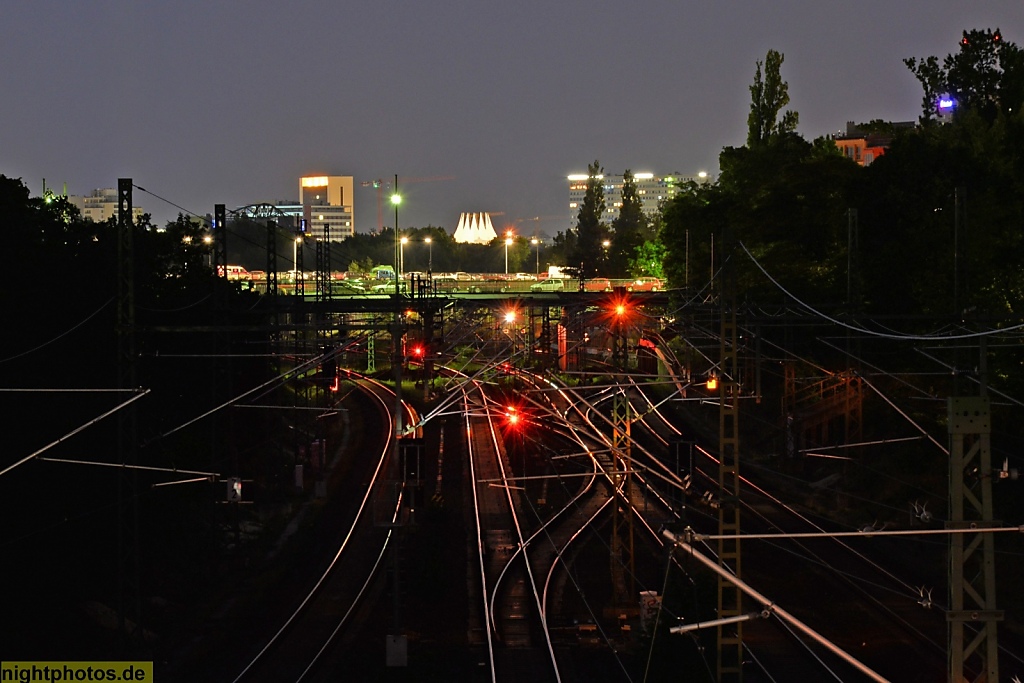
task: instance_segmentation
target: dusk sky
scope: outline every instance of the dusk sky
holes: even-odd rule
[[[426,180],[404,184],[400,227],[439,225],[453,232],[462,211],[493,211],[495,227],[553,234],[569,225],[566,176],[599,159],[606,172],[716,173],[720,149],[744,144],[755,64],[772,48],[785,54],[782,74],[800,118],[798,131],[808,139],[842,130],[848,121],[917,119],[922,91],[902,59],[953,53],[963,29],[1001,28],[1005,40],[1024,45],[1023,0],[876,1],[778,0],[774,2],[590,1],[329,2],[325,0],[177,0],[154,2],[40,0],[5,3],[0,25],[0,174],[23,179],[35,197],[44,185],[76,195],[114,186],[120,176],[193,213],[211,213],[216,202],[234,208],[262,201],[297,200],[300,175],[353,175],[355,228],[362,233],[377,227],[376,192],[358,183],[398,176]],[[179,209],[137,189],[133,199],[161,224],[176,217]],[[385,225],[394,223],[390,207],[385,208]]]

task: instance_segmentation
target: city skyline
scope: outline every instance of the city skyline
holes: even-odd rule
[[[1006,40],[1024,45],[1024,6],[1007,0],[972,5],[946,0],[930,4],[926,14],[906,3],[865,2],[855,7],[792,0],[767,7],[691,6],[651,2],[628,5],[530,2],[502,6],[455,2],[439,7],[372,5],[342,7],[316,0],[285,6],[264,2],[249,3],[244,12],[187,0],[168,7],[145,7],[114,1],[99,6],[31,5],[8,8],[0,54],[10,67],[0,76],[2,129],[0,139],[0,173],[23,180],[34,196],[47,186],[83,196],[129,177],[142,189],[134,199],[161,225],[180,211],[209,214],[217,202],[232,206],[294,199],[296,177],[314,175],[353,175],[356,230],[365,233],[377,226],[376,189],[359,183],[405,177],[399,227],[443,226],[451,232],[464,212],[489,212],[497,229],[554,234],[568,227],[564,178],[598,160],[609,175],[629,170],[716,175],[720,149],[744,144],[754,66],[772,48],[785,55],[781,76],[789,83],[790,109],[800,113],[798,132],[808,139],[843,130],[848,121],[917,119],[922,91],[902,59],[954,53],[962,29],[999,27]]]

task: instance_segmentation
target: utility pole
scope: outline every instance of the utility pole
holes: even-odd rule
[[[399,205],[401,201],[398,185],[398,175],[396,174],[392,201],[395,212],[395,268],[393,300],[394,304],[394,314],[392,338],[393,348],[393,357],[392,361],[395,386],[395,427],[391,469],[401,468],[401,479],[396,478],[395,490],[398,495],[403,495],[401,484],[405,474],[401,456],[402,416],[402,367],[403,363],[401,314],[402,310],[402,298],[399,275],[399,260],[401,256],[401,245],[399,235]],[[401,569],[400,554],[402,535],[402,511],[398,511],[398,516],[394,522],[393,537],[391,545],[393,577],[392,583],[394,616],[393,633],[387,636],[386,645],[387,666],[407,666],[407,639],[401,632],[401,618],[400,573]]]
[[[979,531],[975,534],[954,534],[950,535],[949,564],[950,608],[947,614],[949,634],[949,681],[999,681],[998,666],[997,622],[1003,619],[1003,611],[996,608],[995,558],[994,534]],[[950,496],[950,519],[946,527],[953,529],[993,527],[992,470],[990,447],[991,423],[990,399],[983,395],[976,397],[951,397],[947,404],[948,429],[951,441],[949,468]],[[980,672],[972,679],[980,667],[967,661],[974,655],[981,659]]]
[[[624,382],[623,388],[614,395],[612,410],[612,447],[616,493],[621,499],[615,501],[613,508],[613,523],[611,545],[611,571],[616,611],[621,612],[624,607],[631,604],[635,595],[635,551],[633,517],[631,502],[632,485],[631,440],[631,409]],[[614,298],[618,303],[616,310],[611,312],[612,360],[617,372],[628,372],[628,356],[629,308],[625,301],[626,293],[624,288],[617,288]]]
[[[118,450],[122,467],[118,484],[118,545],[117,568],[119,596],[118,607],[119,629],[126,648],[130,653],[143,642],[139,558],[137,478],[134,467],[137,453],[137,411],[133,405],[118,413]],[[138,390],[135,328],[134,263],[133,231],[134,227],[132,195],[133,183],[130,178],[119,178],[118,183],[118,296],[117,311],[118,387],[127,390]]]
[[[718,482],[720,495],[718,557],[719,566],[732,572],[737,579],[742,579],[741,567],[739,490],[740,486],[739,463],[739,392],[738,335],[736,317],[736,274],[731,252],[735,244],[726,227],[722,242],[722,274],[720,294],[720,377],[718,382],[719,402],[719,465]],[[718,640],[717,659],[718,681],[742,681],[743,647],[741,621],[733,624],[721,625],[717,628]],[[723,619],[743,615],[742,593],[736,584],[719,575],[717,617]]]

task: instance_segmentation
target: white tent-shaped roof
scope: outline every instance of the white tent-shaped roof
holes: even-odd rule
[[[497,237],[488,214],[484,212],[478,213],[462,213],[456,230],[452,238],[457,242],[464,243],[487,244]]]

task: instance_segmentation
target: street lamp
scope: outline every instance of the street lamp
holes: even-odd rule
[[[402,333],[401,326],[401,298],[399,294],[399,273],[401,253],[401,243],[399,235],[399,206],[402,199],[398,189],[398,174],[394,175],[394,191],[390,198],[395,210],[395,281],[394,300],[395,306],[392,336],[392,362],[395,385],[395,425],[393,458],[396,463],[399,457],[399,448],[398,443],[402,433],[402,414],[401,385],[402,365],[401,342]]]
[[[540,240],[535,237],[531,239],[531,244],[535,246],[536,258],[536,273],[539,278],[540,273],[539,264],[539,250]]]
[[[211,269],[213,268],[213,253],[212,249],[213,239],[212,235],[207,234],[203,236],[203,242],[206,248],[207,255],[209,264]]]
[[[402,200],[401,196],[398,192],[398,178],[396,174],[395,179],[395,191],[391,196],[391,202],[394,206],[395,212],[395,276],[396,292],[397,294],[399,271],[399,267],[401,250],[400,241],[398,233],[399,227],[399,206]]]
[[[506,232],[506,238],[504,242],[505,248],[505,274],[508,275],[508,248],[510,244],[512,244],[513,240],[511,236],[511,232],[510,230]]]
[[[428,277],[432,272],[432,237],[428,236],[423,239],[428,244]]]
[[[302,241],[302,236],[298,236],[294,238],[293,247],[293,282],[298,282],[299,273],[297,257],[298,259],[298,246]]]

